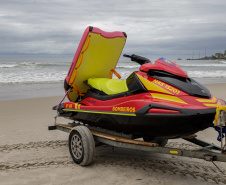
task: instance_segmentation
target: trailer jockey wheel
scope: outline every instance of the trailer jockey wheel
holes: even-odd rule
[[[142,139],[146,142],[156,143],[159,144],[160,147],[163,147],[167,144],[168,140],[169,139],[153,139],[146,137],[145,137]]]
[[[69,151],[72,158],[75,163],[80,165],[82,166],[86,166],[93,162],[95,145],[94,139],[90,131],[87,127],[83,126],[75,126],[71,131],[68,142],[69,146]]]

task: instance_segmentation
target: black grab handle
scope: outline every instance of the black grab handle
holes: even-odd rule
[[[148,63],[150,63],[152,62],[148,59],[144,57],[137,55],[134,54],[130,55],[125,54],[122,56],[126,57],[131,58],[131,61],[133,61],[141,65]]]
[[[124,58],[125,57],[131,58],[132,56],[131,55],[123,54]]]

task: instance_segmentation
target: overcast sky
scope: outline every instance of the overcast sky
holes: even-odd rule
[[[81,0],[83,1],[74,0],[0,0],[0,55],[7,54],[49,54],[54,55],[59,54],[74,55],[76,49],[83,33],[87,26],[92,26],[97,27],[105,31],[124,31],[128,34],[127,42],[124,48],[124,53],[130,54],[134,53],[146,56],[161,57],[184,57],[189,58],[195,57],[204,56],[206,51],[207,56],[220,52],[224,52],[226,48],[226,0],[133,0]]]

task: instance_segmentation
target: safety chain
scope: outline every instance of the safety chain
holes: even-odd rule
[[[71,90],[73,87],[70,87],[66,93],[65,94],[63,98],[60,102],[57,107],[57,113],[55,117],[54,116],[55,122],[54,120],[54,125],[56,125],[56,123],[59,111],[59,108],[61,104],[64,100],[67,95]]]

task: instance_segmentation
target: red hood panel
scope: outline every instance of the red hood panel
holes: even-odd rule
[[[156,60],[154,64],[148,63],[145,64],[140,67],[140,70],[143,71],[148,72],[150,69],[163,71],[179,76],[186,78],[188,78],[188,77],[187,73],[183,70],[181,69],[179,65],[169,60],[167,60],[164,58],[158,58],[160,59]]]

